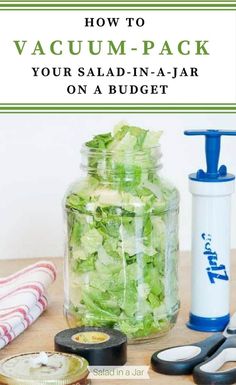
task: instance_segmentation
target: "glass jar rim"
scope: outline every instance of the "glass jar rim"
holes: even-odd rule
[[[144,148],[140,150],[141,149],[135,150],[137,149],[115,149],[117,148],[112,149],[102,148],[98,148],[90,147],[85,144],[83,144],[80,152],[83,154],[89,153],[92,154],[101,154],[108,155],[119,154],[130,155],[134,154],[138,155],[138,154],[142,155],[155,150],[159,150],[161,147],[160,143],[154,146],[149,146]],[[161,152],[159,155],[161,156]]]
[[[127,149],[121,149],[91,148],[83,144],[81,151],[82,156],[80,165],[81,169],[86,171],[90,174],[97,173],[105,180],[112,178],[112,181],[127,178],[131,180],[137,173],[143,174],[150,172],[154,172],[154,170],[159,170],[162,168],[161,157],[162,159],[161,146],[157,145],[152,147],[147,147],[141,150]],[[141,171],[137,171],[139,168]]]

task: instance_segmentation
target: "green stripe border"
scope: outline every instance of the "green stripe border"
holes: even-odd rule
[[[115,5],[105,5],[93,6],[85,5],[87,6],[79,5],[60,5],[62,6],[46,5],[39,6],[35,5],[15,6],[5,6],[0,3],[0,11],[51,11],[92,11],[90,10],[97,11],[109,11],[113,10],[126,11],[128,10],[139,11],[139,10],[146,11],[154,10],[159,11],[187,11],[191,10],[198,11],[236,11],[236,5],[216,5],[212,6],[210,5],[198,6],[192,5],[188,6],[184,5],[180,6],[162,6],[150,4],[148,5],[137,5],[133,6],[128,4],[120,6]]]
[[[129,9],[136,10],[140,9],[145,10],[155,9],[160,10],[236,10],[236,0],[230,0],[226,1],[218,0],[199,0],[195,1],[187,0],[177,1],[165,0],[167,1],[159,0],[150,0],[146,1],[140,0],[128,0],[130,1],[122,0],[86,1],[72,0],[68,1],[62,0],[45,0],[35,1],[31,0],[21,1],[15,1],[10,0],[8,1],[0,1],[0,10],[67,10],[111,10],[116,9],[125,10]]]
[[[114,3],[120,4],[125,3],[131,3],[135,4],[140,3],[146,4],[144,3],[151,3],[158,4],[156,3],[169,4],[194,4],[192,3],[199,4],[210,3],[214,4],[221,3],[221,4],[230,3],[235,4],[236,0],[180,0],[150,0],[146,1],[142,0],[91,0],[67,0],[69,1],[61,0],[23,0],[25,1],[19,0],[1,0],[2,3],[10,4],[14,3],[15,4],[31,3],[29,4],[44,4],[49,2],[52,3],[58,4],[62,3],[66,4],[69,3],[80,4],[82,3],[87,4]]]
[[[48,113],[100,113],[187,113],[236,113],[236,104],[231,103],[227,104],[196,104],[192,103],[182,104],[158,104],[154,103],[148,104],[118,104],[120,103],[104,104],[95,103],[87,104],[79,104],[75,103],[71,104],[65,104],[61,103],[53,104],[34,103],[18,104],[17,103],[11,104],[2,103],[0,106],[0,113],[15,113],[19,112],[26,113],[39,113],[43,112]]]

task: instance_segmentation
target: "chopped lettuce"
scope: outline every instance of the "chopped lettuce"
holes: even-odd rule
[[[179,306],[177,291],[177,252],[178,246],[177,225],[178,191],[155,174],[156,158],[154,149],[158,144],[161,132],[153,132],[124,124],[116,127],[114,135],[110,133],[98,135],[84,145],[88,152],[88,176],[80,183],[76,183],[69,192],[66,199],[68,238],[69,288],[70,306],[69,311],[78,325],[105,326],[117,328],[126,333],[129,338],[142,338],[165,332],[172,324]]]

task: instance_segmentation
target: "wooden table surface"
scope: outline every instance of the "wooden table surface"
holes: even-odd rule
[[[0,351],[0,359],[13,354],[30,351],[45,351],[54,349],[54,335],[67,327],[62,311],[63,301],[63,260],[60,258],[49,259],[55,263],[58,270],[58,276],[57,280],[50,289],[50,304],[46,312],[25,332],[5,348]],[[185,326],[188,316],[190,301],[190,255],[187,253],[182,253],[180,257],[179,272],[179,283],[181,304],[181,308],[177,323],[173,329],[165,336],[158,338],[154,342],[136,345],[130,345],[128,348],[128,365],[149,365],[151,355],[154,351],[175,345],[188,344],[206,338],[207,334],[191,331]],[[161,375],[149,370],[150,380],[97,380],[92,382],[97,384],[118,385],[124,384],[137,385],[143,384],[154,385],[164,385],[193,384],[192,376],[169,376]],[[0,260],[0,276],[2,277],[14,272],[34,262],[35,260],[24,259],[26,260]],[[232,312],[236,310],[235,302],[236,296],[236,264],[232,258],[231,302],[232,308]],[[236,256],[236,250],[231,254]]]

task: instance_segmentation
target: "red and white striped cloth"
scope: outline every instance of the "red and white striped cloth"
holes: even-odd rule
[[[0,278],[0,349],[2,348],[10,342],[21,333],[41,315],[48,305],[47,294],[47,288],[56,278],[56,270],[53,263],[46,261],[41,261],[25,268],[20,271],[5,278]]]

